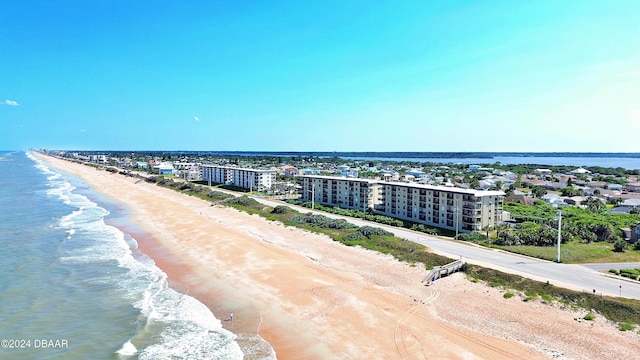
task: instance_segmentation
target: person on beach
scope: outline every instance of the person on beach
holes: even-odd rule
[[[229,321],[232,321],[233,319],[233,312],[230,313]]]

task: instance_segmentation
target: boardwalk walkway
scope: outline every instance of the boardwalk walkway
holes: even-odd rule
[[[452,262],[446,265],[442,266],[436,266],[423,278],[422,283],[425,283],[425,286],[427,286],[434,282],[435,280],[447,275],[448,275],[461,269],[465,264],[464,260],[459,259]]]

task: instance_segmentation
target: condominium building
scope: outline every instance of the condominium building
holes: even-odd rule
[[[493,227],[502,222],[503,204],[505,193],[501,191],[483,191],[451,187],[416,184],[381,182],[382,190],[383,205],[377,208],[377,212],[392,217],[447,229],[465,232],[481,230],[487,227]]]
[[[388,182],[364,179],[315,176],[302,176],[301,198],[308,201],[312,200],[320,204],[355,209],[371,209],[376,213],[400,219],[446,229],[467,232],[481,230],[487,227],[493,227],[502,222],[503,204],[505,193],[500,191],[486,191],[411,183]]]
[[[301,177],[302,183],[301,196],[302,200],[313,201],[321,204],[346,208],[363,210],[370,209],[374,209],[381,201],[380,190],[381,188],[375,180],[352,178],[320,176],[307,175]]]
[[[209,183],[224,184],[231,185],[246,189],[261,191],[266,191],[270,190],[275,180],[276,171],[272,170],[265,170],[241,168],[213,165],[202,165],[202,180]]]
[[[240,168],[232,168],[232,185],[242,188],[263,191],[271,190],[272,186],[275,181],[276,171],[272,170],[263,170]]]
[[[202,180],[211,184],[224,184],[228,185],[232,184],[233,176],[232,168],[223,166],[211,165],[201,165],[202,173]]]

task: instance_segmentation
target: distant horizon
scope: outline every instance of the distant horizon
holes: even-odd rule
[[[97,149],[93,150],[67,149],[55,149],[35,148],[31,150],[61,151],[84,152],[112,152],[116,153],[131,152],[157,152],[180,153],[195,153],[248,154],[374,154],[378,155],[385,154],[401,154],[405,155],[410,154],[432,154],[461,155],[471,155],[475,154],[482,155],[512,155],[516,156],[525,155],[549,155],[553,156],[572,155],[578,156],[585,155],[636,155],[640,158],[640,152],[605,152],[563,151],[534,152],[520,151],[290,151],[286,150],[274,151],[268,150],[264,151],[256,150],[174,150],[167,149],[161,150],[136,150],[132,149],[118,150]],[[17,151],[29,151],[27,150],[0,150],[4,152]]]

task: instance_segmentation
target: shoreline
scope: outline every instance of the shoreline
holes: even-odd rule
[[[149,240],[132,235],[138,242],[140,251],[151,257],[168,276],[204,304],[221,320],[234,313],[233,324],[222,323],[227,330],[250,337],[259,334],[272,345],[279,359],[372,358],[376,359],[425,357],[448,358],[546,358],[560,351],[569,358],[582,358],[584,342],[578,332],[586,329],[573,319],[576,314],[545,305],[533,320],[526,318],[531,304],[503,299],[497,290],[466,281],[462,275],[448,278],[427,289],[419,283],[425,271],[397,261],[388,256],[341,245],[325,237],[290,228],[228,208],[212,207],[205,201],[119,175],[36,154],[55,168],[81,178],[97,192],[129,207],[131,223],[149,235]],[[595,321],[607,338],[604,347],[620,343],[621,351],[608,350],[609,358],[638,347],[636,337],[615,333],[610,324]],[[529,330],[514,326],[514,320],[532,326],[531,321],[546,322],[541,317],[547,315],[563,319],[563,327],[548,335],[540,328],[533,336],[527,336]],[[508,314],[512,312],[516,315],[516,320]],[[506,332],[505,326],[515,328]]]

